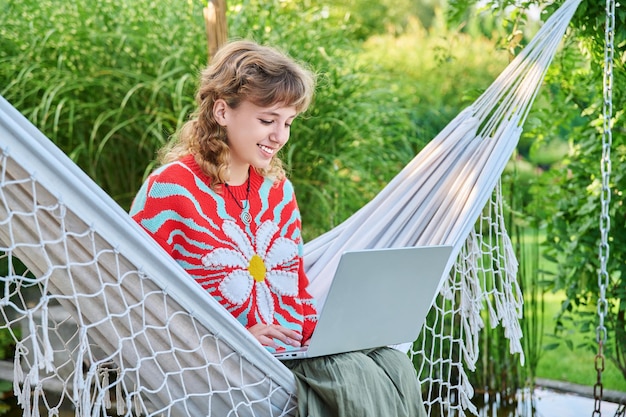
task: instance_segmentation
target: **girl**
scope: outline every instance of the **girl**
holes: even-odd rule
[[[197,110],[179,132],[174,143],[160,152],[161,167],[149,176],[136,197],[130,214],[208,293],[215,298],[270,351],[291,349],[307,344],[315,327],[317,314],[314,301],[307,291],[308,279],[304,270],[300,216],[292,184],[287,178],[277,154],[288,140],[292,123],[310,104],[314,90],[314,75],[278,50],[247,41],[236,41],[224,45],[202,73],[200,86],[196,96]],[[291,362],[287,364],[294,373],[298,386],[298,413],[302,416],[426,416],[414,368],[406,355],[389,347]]]

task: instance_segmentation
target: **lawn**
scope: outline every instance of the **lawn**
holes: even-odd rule
[[[526,328],[524,337],[529,339],[525,341],[532,347],[538,340],[542,349],[537,349],[539,358],[535,376],[539,378],[572,383],[592,387],[597,382],[597,372],[595,368],[595,357],[597,353],[597,345],[595,341],[595,328],[590,332],[581,332],[572,321],[561,320],[568,327],[556,334],[557,316],[566,297],[564,291],[544,291],[542,285],[556,273],[556,265],[541,255],[541,243],[546,239],[543,231],[532,230],[532,228],[524,228],[521,233],[515,236],[516,242],[521,245],[521,253],[518,257],[520,262],[520,271],[518,277],[524,285],[524,318],[532,324],[533,315],[537,315],[544,326],[538,326],[537,334]],[[617,366],[606,357],[602,380],[604,389],[626,392],[626,379]],[[540,300],[542,296],[544,301],[543,312],[540,306],[533,303],[533,298]],[[591,306],[589,313],[595,314],[595,306]],[[527,357],[532,353],[525,347]]]
[[[537,370],[537,377],[553,380],[564,381],[589,386],[593,386],[596,382],[597,375],[594,364],[595,352],[583,347],[577,347],[589,338],[595,338],[595,333],[585,334],[581,333],[575,329],[570,329],[561,338],[569,338],[573,344],[574,350],[570,349],[562,340],[556,349],[544,349],[540,358]],[[543,317],[544,329],[543,345],[548,346],[560,340],[554,336],[555,318],[559,310],[561,302],[566,298],[563,293],[548,293],[544,295],[545,309]],[[605,369],[602,374],[603,389],[616,390],[626,392],[626,380],[617,367],[607,359],[605,363]]]

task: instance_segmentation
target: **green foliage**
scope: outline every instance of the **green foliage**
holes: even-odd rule
[[[590,55],[592,64],[597,66],[598,71],[603,67],[604,57],[605,33],[606,11],[606,1],[601,1],[583,0],[577,10],[572,20],[572,26]],[[617,67],[617,72],[624,72],[626,63],[625,59],[626,47],[626,9],[616,1],[615,18],[615,24],[613,32],[614,41],[616,49],[616,59],[614,63]],[[550,12],[556,7],[556,4],[546,6],[547,11]]]
[[[589,344],[589,334],[580,332],[571,317],[562,320],[567,325],[556,333],[554,324],[560,314],[562,304],[566,299],[565,293],[560,291],[556,293],[548,292],[545,296],[545,307],[542,318],[546,332],[544,339],[543,351],[537,369],[537,377],[558,381],[566,381],[577,384],[589,386],[596,382],[597,375],[594,367],[596,351],[584,348]],[[614,390],[626,392],[626,379],[615,364],[607,360],[605,364],[605,369],[602,376],[604,390]]]
[[[75,161],[111,195],[125,207],[129,205],[154,154],[154,143],[163,144],[188,112],[192,103],[197,68],[206,62],[201,10],[190,3],[166,8],[147,0],[132,1],[66,2],[24,0],[16,1],[11,0],[2,2],[0,17],[0,93],[23,113]]]
[[[432,31],[426,32],[416,21],[403,36],[379,36],[370,38],[365,44],[368,52],[365,58],[380,63],[388,80],[388,88],[395,92],[399,102],[408,102],[407,107],[420,130],[419,136],[428,141],[435,134],[464,107],[474,101],[492,82],[508,63],[506,53],[495,49],[493,41],[482,37],[475,38],[464,33],[448,29],[441,20]]]
[[[289,142],[281,155],[289,166],[304,220],[306,238],[314,237],[336,226],[372,198],[401,166],[395,158],[396,143],[405,141],[404,137],[410,136],[414,127],[405,115],[406,111],[394,101],[390,91],[380,88],[380,82],[370,73],[378,73],[375,64],[359,61],[359,46],[345,36],[345,27],[323,8],[309,7],[305,13],[295,6],[289,7],[283,2],[275,2],[272,14],[264,11],[274,3],[249,1],[241,6],[230,3],[232,8],[246,10],[246,15],[234,13],[230,26],[230,36],[252,38],[260,42],[279,46],[318,74],[318,85],[314,104],[308,113],[297,120]]]
[[[145,0],[129,2],[67,3],[23,1],[4,2],[0,30],[3,47],[0,51],[0,93],[30,119],[124,207],[128,207],[147,172],[151,171],[155,153],[191,112],[198,71],[207,61],[201,3],[156,6]],[[229,2],[228,23],[230,38],[250,38],[280,47],[319,73],[316,101],[308,113],[297,121],[291,139],[283,153],[298,192],[307,240],[335,226],[371,199],[460,108],[466,86],[455,83],[458,78],[472,80],[476,74],[486,74],[475,89],[484,88],[501,66],[490,65],[488,57],[479,62],[460,55],[470,43],[466,38],[461,45],[455,37],[426,48],[414,48],[408,42],[426,43],[426,37],[405,36],[403,50],[423,63],[420,67],[407,67],[401,55],[390,56],[390,37],[382,44],[370,43],[364,47],[356,40],[367,25],[364,6],[347,15],[346,5],[329,5],[306,1],[251,1]],[[455,75],[425,69],[434,67],[433,58],[445,63],[446,70],[459,69]],[[407,5],[384,3],[380,6],[406,16]],[[455,66],[455,60],[473,63]],[[436,58],[428,51],[438,47]],[[368,27],[368,34],[378,31]]]
[[[602,91],[602,76],[592,51],[590,65],[580,66],[582,59],[598,41],[587,36],[594,36],[584,27],[579,36],[585,49],[566,48],[548,78],[551,93],[565,105],[552,112],[549,117],[562,123],[545,124],[547,132],[553,136],[566,135],[570,144],[570,152],[558,167],[545,176],[542,186],[545,192],[538,197],[538,205],[542,206],[548,219],[546,256],[559,263],[552,288],[565,291],[568,299],[563,303],[556,330],[565,332],[573,326],[587,335],[586,348],[597,350],[595,332],[598,319],[596,306],[599,295],[598,277],[599,263],[598,257],[601,184]],[[606,295],[609,307],[605,321],[608,332],[608,341],[604,353],[621,371],[626,379],[626,280],[626,255],[620,249],[626,242],[626,208],[623,204],[622,190],[626,189],[626,179],[621,168],[626,164],[626,131],[623,127],[625,97],[622,86],[626,85],[626,74],[622,57],[615,62],[613,98],[614,120],[612,135],[612,156],[610,222],[610,254],[608,266],[610,281]]]
[[[295,3],[246,1],[241,4],[230,2],[230,37],[245,37],[280,47],[299,60],[308,64],[319,76],[315,103],[308,113],[296,121],[291,138],[282,155],[290,168],[305,224],[305,237],[309,239],[337,225],[366,203],[467,103],[466,92],[485,89],[506,63],[506,56],[493,53],[493,44],[483,40],[475,42],[466,35],[450,33],[447,39],[445,25],[440,23],[441,32],[431,38],[415,21],[402,37],[384,35],[373,37],[363,44],[354,41],[347,23],[335,9],[311,4],[302,11]],[[467,82],[459,85],[459,78]]]
[[[598,133],[588,128],[582,129],[578,135],[579,143],[574,148],[566,170],[559,170],[549,177],[553,185],[547,190],[559,198],[548,224],[548,246],[546,252],[550,258],[558,261],[559,266],[553,288],[565,290],[568,299],[563,304],[559,323],[561,328],[575,316],[578,329],[589,334],[588,345],[593,346],[597,316],[593,308],[598,302],[598,248],[600,236],[599,225],[599,204],[601,192],[599,173],[600,152],[597,145],[599,141]],[[605,321],[609,334],[609,343],[605,348],[607,354],[623,371],[626,378],[626,363],[624,359],[626,344],[626,323],[624,316],[626,299],[625,288],[626,259],[623,251],[618,250],[626,243],[625,211],[622,201],[622,191],[626,185],[626,180],[621,170],[615,170],[612,175],[612,185],[610,215],[612,219],[610,231],[610,243],[611,249],[608,265],[610,280],[606,295],[609,304],[608,315]],[[626,162],[626,146],[616,141],[613,150],[614,166],[623,166]]]
[[[141,0],[131,2],[65,3],[24,1],[4,3],[0,31],[3,47],[0,52],[0,93],[31,120],[124,207],[128,207],[146,173],[150,171],[155,154],[192,110],[198,70],[207,60],[201,5],[197,2],[156,7],[153,3]],[[291,167],[300,198],[309,238],[326,231],[351,214],[370,198],[399,167],[394,144],[405,141],[413,127],[404,112],[370,75],[374,67],[358,61],[359,50],[347,34],[354,32],[351,20],[338,19],[336,12],[328,12],[328,7],[294,1],[246,2],[229,2],[229,26],[232,38],[246,37],[281,47],[320,73],[317,100],[309,114],[299,122],[284,156]],[[389,149],[391,156],[381,154],[380,149]]]
[[[598,259],[600,200],[601,190],[600,168],[602,125],[602,84],[604,63],[605,24],[605,3],[585,0],[581,3],[572,21],[570,34],[548,74],[544,88],[528,118],[520,145],[520,154],[541,163],[543,169],[550,169],[531,185],[526,196],[529,202],[528,208],[537,218],[546,220],[547,242],[544,250],[548,260],[558,265],[551,285],[555,291],[564,290],[567,296],[557,323],[560,331],[575,325],[578,330],[587,334],[586,346],[596,350],[595,333],[598,318],[595,308],[599,294],[598,277]],[[609,306],[605,323],[609,332],[609,341],[604,351],[626,377],[626,310],[625,255],[620,250],[626,237],[626,211],[622,201],[622,192],[626,187],[623,171],[625,160],[626,132],[623,127],[626,83],[626,11],[619,3],[616,8],[614,35],[615,56],[613,72],[613,111],[612,150],[610,255],[608,269],[611,274],[607,295]],[[475,7],[476,2],[472,0],[457,0],[452,3],[450,16],[463,16]],[[561,3],[528,2],[544,9],[546,15],[551,14]],[[563,149],[565,140],[570,145],[559,161],[558,152],[553,156],[542,154],[541,149]],[[489,1],[485,6],[496,10],[506,10],[512,1]],[[513,22],[510,17],[503,22]]]
[[[351,36],[354,40],[364,41],[373,36],[387,34],[399,35],[404,33],[409,26],[412,18],[417,17],[424,27],[428,27],[432,25],[435,15],[435,10],[443,4],[443,0],[421,0],[417,1],[403,0],[358,0],[336,1],[328,3],[335,16],[344,21],[349,21],[352,29]]]

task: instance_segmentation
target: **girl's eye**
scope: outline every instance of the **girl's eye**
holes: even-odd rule
[[[269,125],[273,123],[273,121],[271,120],[259,119],[261,123],[265,125]]]

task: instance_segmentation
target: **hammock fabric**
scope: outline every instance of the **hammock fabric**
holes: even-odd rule
[[[3,293],[0,304],[5,326],[15,341],[14,361],[12,367],[14,390],[26,416],[55,415],[68,404],[77,416],[100,415],[231,416],[265,416],[294,415],[296,400],[294,378],[288,369],[270,355],[235,319],[210,297],[132,221],[124,211],[7,101],[0,97],[0,267]],[[576,8],[580,0],[568,0],[543,26],[533,40],[473,105],[461,112],[378,196],[342,224],[304,246],[312,292],[323,301],[330,282],[322,278],[331,276],[344,249],[452,244],[458,257],[432,309],[438,327],[426,325],[409,352],[414,358],[430,412],[439,407],[439,414],[477,412],[470,402],[473,392],[465,372],[473,370],[478,356],[478,335],[484,324],[480,314],[486,304],[492,326],[503,325],[512,351],[521,353],[519,322],[522,300],[516,281],[516,261],[503,225],[498,180],[517,143],[525,117]],[[444,344],[451,345],[448,358],[435,348]]]

